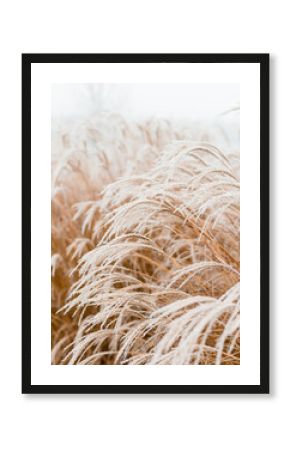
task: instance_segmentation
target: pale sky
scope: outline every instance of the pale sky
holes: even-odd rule
[[[141,119],[153,116],[165,118],[184,119],[213,119],[219,114],[239,105],[239,84],[167,84],[52,84],[52,117],[57,119],[64,118],[82,117],[95,112],[108,111],[123,114],[126,118]]]

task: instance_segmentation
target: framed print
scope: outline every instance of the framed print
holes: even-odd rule
[[[29,393],[269,393],[269,54],[23,54],[22,59],[22,275],[22,392]]]

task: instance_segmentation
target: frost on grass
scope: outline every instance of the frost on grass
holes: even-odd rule
[[[52,364],[240,364],[239,264],[240,260],[239,192],[239,152],[229,147],[226,137],[227,130],[154,120],[138,124],[125,122],[120,116],[102,114],[92,118],[77,126],[61,129],[53,140],[52,181]]]

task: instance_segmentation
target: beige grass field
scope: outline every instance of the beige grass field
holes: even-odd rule
[[[164,364],[168,365],[193,364],[240,364],[240,305],[239,301],[240,223],[239,149],[228,142],[226,126],[179,122],[155,119],[141,122],[125,121],[120,115],[104,114],[92,116],[76,123],[62,126],[54,134],[52,142],[52,209],[51,240],[52,256],[51,265],[52,287],[52,364]]]

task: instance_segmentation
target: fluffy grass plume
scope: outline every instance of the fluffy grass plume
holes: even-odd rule
[[[52,166],[52,364],[240,364],[240,344],[239,267],[240,263],[239,154],[229,143],[225,127],[154,120],[141,123],[126,122],[122,117],[109,114],[100,114],[82,123],[59,130],[53,137]]]

